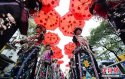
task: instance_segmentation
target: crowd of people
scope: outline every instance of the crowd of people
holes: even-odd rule
[[[18,44],[17,43],[21,45],[21,48],[17,54],[19,57],[17,60],[17,61],[11,72],[11,78],[12,78],[16,79],[18,75],[21,79],[22,79],[26,77],[32,79],[33,77],[34,79],[36,74],[38,76],[35,78],[44,79],[64,79],[64,73],[61,71],[60,66],[57,62],[58,62],[58,59],[56,59],[52,58],[52,57],[54,53],[52,49],[50,44],[45,45],[41,42],[44,40],[44,36],[46,32],[46,28],[43,26],[39,24],[38,24],[35,30],[36,31],[34,35],[32,36],[24,36],[24,38],[18,41],[14,41],[14,44]],[[90,47],[89,42],[86,38],[81,35],[82,31],[82,29],[78,27],[74,29],[72,41],[75,43],[76,47],[73,51],[72,53],[74,54],[70,60],[69,65],[70,65],[69,76],[70,79],[92,78],[95,79],[102,79],[101,74],[101,72],[99,68],[96,60]],[[125,37],[124,39],[125,33],[125,27],[124,29],[125,20],[124,18],[125,14],[124,10],[125,4],[124,5],[125,1],[121,1],[121,4],[118,4],[110,2],[107,4],[106,0],[95,0],[97,1],[93,1],[93,3],[90,9],[91,14],[95,15],[96,14],[97,14],[102,17],[108,19],[112,24],[118,33],[122,40],[125,45]],[[23,27],[23,22],[24,22],[24,26],[27,26],[28,25],[26,20],[28,20],[28,16],[26,14],[26,18],[22,13],[22,16],[24,16],[22,21],[21,21],[18,23],[22,23],[22,24],[18,24],[17,18],[15,19],[12,17],[10,13],[6,14],[7,15],[4,14],[0,15],[0,24],[1,22],[0,29],[0,37],[6,39],[6,38],[3,37],[4,33],[6,33],[5,30],[11,26],[22,25]],[[30,0],[26,0],[25,5],[22,7],[26,6],[30,10],[28,11],[32,13],[32,9],[37,11],[36,6],[39,6],[39,10],[40,8],[41,10],[42,4],[40,0],[33,0],[34,4]],[[17,29],[16,27],[11,35],[7,35],[9,36],[6,41],[2,44],[1,42],[1,49],[4,45],[10,38]],[[38,54],[40,51],[41,46],[45,47],[45,49],[40,55],[40,59],[38,62]],[[31,77],[27,77],[26,73],[25,75],[23,74],[24,72],[28,73],[30,76]],[[99,12],[99,7],[102,9],[103,13]],[[32,7],[31,4],[33,4],[34,5]],[[41,3],[41,5],[39,4],[36,3]],[[4,2],[4,0],[1,1]],[[22,68],[23,70],[20,69]],[[7,0],[9,1],[11,0]]]
[[[18,41],[14,41],[14,44],[18,44],[17,43],[21,45],[21,48],[17,54],[18,54],[19,58],[18,57],[17,62],[13,68],[11,74],[11,78],[14,77],[12,78],[16,78],[19,72],[20,67],[24,64],[23,63],[25,60],[33,50],[30,49],[35,49],[31,47],[35,47],[34,46],[39,48],[40,50],[40,46],[42,46],[44,47],[44,51],[40,55],[38,58],[38,55],[40,51],[38,52],[34,52],[37,54],[33,56],[37,57],[37,61],[31,61],[35,63],[36,63],[35,65],[40,62],[40,65],[39,63],[38,67],[36,66],[35,70],[39,69],[38,68],[39,67],[40,67],[40,71],[36,71],[38,72],[33,75],[38,74],[39,79],[40,78],[47,79],[64,79],[64,75],[60,68],[60,67],[57,63],[58,59],[53,59],[52,56],[54,52],[52,51],[51,46],[50,44],[44,45],[43,46],[42,41],[44,40],[44,35],[46,32],[46,28],[44,26],[38,25],[37,25],[36,29],[36,33],[32,36],[24,36],[24,38]],[[38,59],[40,56],[40,60],[38,62]],[[22,78],[25,77],[24,75]],[[26,70],[25,67],[24,69]],[[32,60],[28,60],[30,61]],[[35,76],[34,77],[35,79]]]
[[[29,55],[32,51],[32,46],[35,46],[39,47],[41,44],[45,47],[45,49],[40,56],[40,60],[38,61],[32,61],[33,62],[37,62],[33,64],[37,65],[33,67],[37,67],[34,69],[36,70],[34,75],[38,75],[37,76],[36,78],[49,79],[64,79],[64,73],[61,71],[60,66],[59,64],[58,66],[58,59],[53,59],[52,56],[54,53],[52,49],[50,44],[44,45],[42,43],[42,42],[44,39],[44,34],[46,33],[46,29],[45,27],[41,25],[37,25],[36,30],[36,34],[35,32],[34,36],[28,36],[19,41],[15,41],[14,44],[18,43],[22,46],[19,52],[18,53],[19,58],[18,59],[16,64],[12,70],[13,74],[12,73],[12,77],[15,77],[19,71],[20,67],[24,61]],[[78,79],[86,77],[86,73],[88,73],[90,74],[92,78],[100,79],[100,75],[101,73],[99,69],[96,61],[92,52],[91,51],[90,46],[89,48],[89,43],[87,39],[81,35],[82,31],[82,29],[80,28],[75,28],[74,31],[74,35],[72,40],[76,45],[76,47],[73,52],[74,56],[71,58],[69,63],[70,67],[70,79]],[[37,57],[39,50],[35,56]],[[39,64],[35,64],[37,63],[39,63]],[[32,60],[28,60],[30,61]]]
[[[99,69],[96,61],[92,52],[91,53],[91,49],[90,49],[88,40],[81,35],[82,31],[82,29],[80,28],[75,28],[74,32],[73,41],[76,45],[76,47],[73,52],[74,56],[71,58],[69,63],[70,67],[70,73],[72,70],[72,74],[70,75],[71,77],[69,78],[74,79],[79,79],[83,77],[86,77],[86,73],[89,73],[90,74],[92,78],[96,78],[99,79],[101,78],[100,74],[101,76],[101,72],[100,69]],[[42,59],[44,66],[42,67],[45,67],[45,71],[50,71],[51,67],[54,73],[53,76],[54,79],[57,79],[58,77],[58,75],[56,74],[58,74],[60,70],[58,70],[58,66],[59,66],[57,63],[58,60],[56,59],[52,59],[51,56],[52,56],[54,52],[51,50],[51,46],[50,45],[46,45],[45,48],[46,48],[41,57],[41,61]],[[41,71],[42,75],[41,76],[44,76],[48,74],[44,72],[45,74],[43,75],[43,70]]]
[[[23,73],[28,73],[29,72],[29,76],[30,75],[32,75],[33,79],[34,78],[36,66],[38,58],[38,57],[40,50],[40,45],[43,39],[44,39],[44,35],[46,32],[46,31],[45,27],[44,27],[37,25],[36,30],[36,34],[33,36],[27,36],[26,38],[26,36],[22,39],[18,41],[16,41],[12,42],[16,45],[17,43],[21,45],[21,49],[18,51],[17,55],[19,56],[15,65],[12,69],[11,72],[11,78],[16,79],[18,76],[22,78],[20,79],[27,77],[27,78],[31,78],[31,76],[26,77],[28,76],[25,74],[24,76]],[[30,72],[29,71],[31,71],[32,69],[32,72]],[[26,66],[23,66],[24,65]]]

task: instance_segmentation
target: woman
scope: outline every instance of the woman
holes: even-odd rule
[[[36,43],[34,44],[36,45],[40,45],[44,39],[44,35],[46,32],[46,28],[43,26],[38,24],[36,28],[36,34],[33,36],[27,38],[27,41],[32,42]]]
[[[77,46],[74,52],[75,56],[76,70],[77,75],[77,79],[80,79],[86,77],[87,79],[87,73],[85,72],[88,72],[91,76],[91,78],[102,79],[100,78],[98,73],[100,73],[97,63],[93,55],[92,54],[90,49],[89,48],[89,44],[87,39],[81,36],[82,30],[81,28],[76,28],[74,31],[73,41],[76,45]],[[93,65],[94,63],[94,67]]]
[[[82,36],[81,37],[82,29],[80,28],[76,28],[74,31],[73,41],[76,45],[77,46],[83,45],[85,48],[88,48],[88,40]]]
[[[40,77],[43,79],[48,79],[48,78],[52,76],[50,76],[51,74],[51,61],[52,61],[51,57],[53,54],[52,49],[51,51],[51,46],[49,44],[45,46],[45,51],[44,51],[42,56],[41,57],[42,62],[43,62],[40,73]]]
[[[47,67],[47,66],[51,64],[51,57],[53,54],[52,49],[51,51],[51,46],[49,44],[45,46],[46,50],[42,53],[45,54],[42,56],[44,56],[43,60],[44,58],[44,63],[46,69]]]
[[[36,31],[37,35],[36,40],[37,38],[37,44],[40,44],[44,39],[44,35],[46,32],[46,28],[45,27],[41,25],[37,25]]]

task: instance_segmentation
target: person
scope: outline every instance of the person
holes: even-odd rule
[[[76,45],[77,47],[81,45],[82,45],[86,48],[88,48],[88,40],[81,35],[82,31],[82,29],[80,28],[76,28],[74,31],[73,41]]]
[[[41,10],[42,6],[42,0],[31,0],[33,1],[29,0],[24,0],[24,1],[26,8],[28,8],[30,14],[32,14],[38,11],[39,10]]]
[[[36,34],[33,36],[28,38],[29,41],[35,41],[36,43],[36,45],[42,44],[41,43],[44,39],[44,35],[46,32],[46,28],[43,26],[39,24],[38,24],[36,28]]]
[[[51,49],[51,47],[48,43],[45,47],[45,51],[43,53],[41,57],[42,63],[43,61],[43,66],[41,72],[41,74],[45,73],[44,74],[43,76],[47,79],[51,76],[49,76],[50,74],[51,66],[52,60],[51,55],[52,57],[53,53]],[[42,78],[42,75],[41,76]]]
[[[51,57],[53,54],[52,49],[51,51],[51,46],[49,44],[45,46],[45,50],[46,49],[43,53],[43,57],[45,68],[47,68],[47,66],[51,64]]]
[[[89,43],[87,39],[81,35],[82,31],[82,29],[78,27],[78,29],[77,27],[74,31],[74,35],[72,40],[76,45],[76,49],[74,50],[75,58],[76,69],[77,79],[81,79],[81,77],[86,75],[86,71],[85,73],[84,70],[80,70],[82,69],[81,66],[84,66],[87,71],[89,71],[90,74],[94,77],[95,77],[99,76],[100,77],[98,74],[99,73],[100,73],[96,60],[93,55],[91,51],[90,53],[90,47]],[[86,61],[87,62],[92,64],[88,64],[88,67],[87,65]],[[92,66],[93,63],[95,66]]]
[[[51,66],[53,71],[53,77],[52,75],[53,79],[56,79],[57,78],[56,73],[56,71],[57,67],[56,69],[57,65],[57,59],[53,59],[52,62]]]
[[[76,67],[74,65],[75,61],[74,63],[74,58],[71,58],[69,64],[70,69],[69,72],[69,79],[77,79],[76,76],[75,69]]]
[[[74,35],[72,40],[76,45],[78,48],[80,46],[80,42],[81,43],[86,46],[87,44],[86,45],[87,41],[83,40],[82,39],[81,32],[82,34],[82,29],[80,28],[76,28],[74,31]],[[76,70],[76,75],[78,79],[80,79],[80,75],[79,64],[78,65],[79,62],[78,57],[78,53],[73,53],[75,54],[75,58]]]
[[[22,45],[22,44],[27,43],[30,45],[36,44],[34,45],[40,45],[44,39],[44,35],[46,32],[46,28],[43,26],[39,24],[38,24],[36,28],[36,34],[32,36],[31,36],[26,37],[25,35],[24,39],[22,39],[18,41],[14,41],[14,44],[18,43]]]

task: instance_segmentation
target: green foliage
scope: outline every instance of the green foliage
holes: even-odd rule
[[[89,42],[91,46],[95,48],[99,48],[99,47],[103,50],[100,52],[98,52],[99,54],[104,53],[106,54],[113,51],[113,52],[117,54],[122,53],[123,53],[124,47],[123,42],[122,44],[121,40],[117,35],[112,27],[105,21],[103,21],[100,25],[100,27],[99,25],[96,29],[92,29],[91,34],[90,32],[90,37],[87,38],[89,38]]]
[[[103,21],[100,26],[95,29],[92,30],[90,34],[90,39],[89,40],[91,45],[99,44],[97,43],[104,38],[106,38],[107,35],[112,34],[116,34],[114,32],[107,22]]]

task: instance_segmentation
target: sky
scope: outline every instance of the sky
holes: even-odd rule
[[[59,29],[58,27],[55,31],[50,31],[56,33],[57,33],[61,39],[58,45],[57,46],[62,49],[62,52],[64,56],[64,58],[60,59],[66,62],[63,62],[65,63],[60,66],[63,72],[67,69],[69,69],[64,66],[69,62],[69,61],[68,57],[64,54],[64,45],[69,44],[67,43],[72,42],[72,37],[64,36]],[[90,32],[92,28],[96,28],[98,25],[99,27],[100,21],[96,21],[94,17],[93,16],[90,20],[86,21],[85,22],[85,23],[82,34],[84,36],[89,36],[90,34]],[[66,14],[69,10],[69,6],[70,0],[60,0],[59,6],[58,6],[54,9],[62,16]]]

